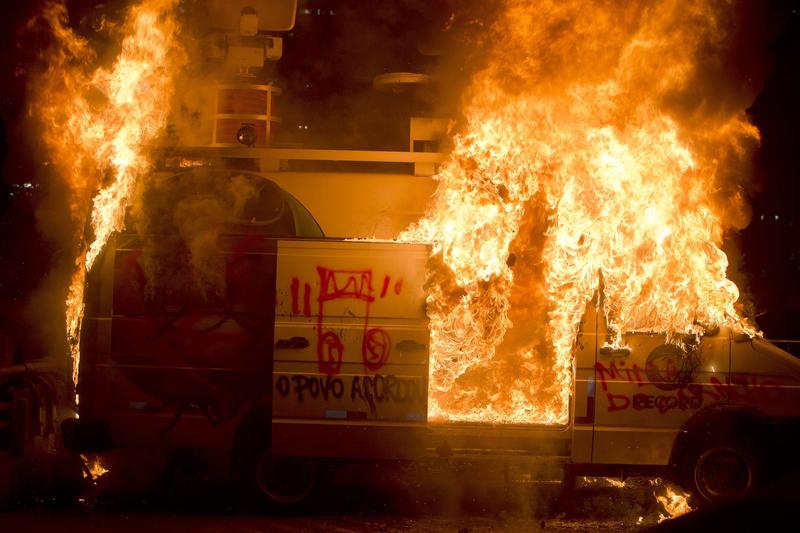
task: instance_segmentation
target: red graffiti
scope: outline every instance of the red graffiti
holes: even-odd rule
[[[627,409],[630,405],[630,400],[627,396],[607,393],[608,405],[608,411],[617,411]]]
[[[298,296],[299,288],[299,278],[292,278],[290,287],[292,303],[292,315],[300,315],[299,298],[299,294]]]
[[[678,389],[676,394],[666,394],[656,395],[637,393],[633,395],[606,393],[608,402],[607,411],[612,412],[625,410],[631,408],[638,411],[656,409],[660,415],[675,409],[684,410],[691,409],[695,410],[702,407],[704,391],[702,386],[698,386],[684,389]]]
[[[303,283],[303,314],[306,316],[311,316],[311,286],[307,283]]]
[[[328,374],[338,374],[341,370],[344,348],[342,341],[336,333],[330,330],[323,333],[325,312],[324,307],[326,302],[345,299],[355,299],[365,302],[362,347],[362,356],[366,368],[373,371],[380,369],[388,358],[390,350],[388,335],[384,332],[385,339],[380,335],[368,329],[370,303],[374,301],[371,270],[334,270],[318,266],[317,271],[320,278],[320,292],[318,298],[318,313],[317,317],[318,345],[317,349],[320,372]]]
[[[780,400],[785,396],[781,386],[777,381],[766,379],[761,379],[759,375],[745,374],[731,374],[723,383],[716,377],[712,377],[710,380],[718,394],[729,398],[732,403],[748,403],[771,402]]]
[[[610,412],[632,408],[636,410],[654,409],[663,414],[674,409],[684,410],[700,408],[706,399],[713,402],[728,401],[735,403],[775,402],[783,397],[783,391],[779,383],[750,374],[732,374],[724,378],[724,382],[716,375],[710,376],[707,384],[687,382],[689,378],[685,369],[669,358],[661,358],[658,364],[649,360],[643,375],[642,369],[635,364],[625,368],[625,361],[611,363],[607,366],[600,362],[595,365],[597,379],[606,395]],[[631,395],[625,394],[618,394],[609,390],[609,382],[635,384],[638,388],[651,385],[665,391],[673,391],[674,394],[651,395],[640,393]]]
[[[339,374],[341,371],[344,347],[338,335],[332,331],[328,331],[319,336],[318,350],[319,368],[320,372],[330,375]]]
[[[699,383],[691,383],[687,385],[685,389],[694,396],[702,398],[707,397],[714,402],[727,399],[727,394],[720,392],[716,386],[715,382],[718,382],[717,377],[713,376],[708,381],[715,387],[712,389]],[[683,390],[679,388],[679,392]]]
[[[385,330],[378,328],[372,328],[365,333],[362,353],[365,368],[372,371],[377,371],[383,366],[388,359],[391,348],[391,340],[389,335]]]
[[[345,345],[338,333],[325,326],[326,306],[329,302],[350,299],[363,302],[363,330],[361,346],[361,353],[365,369],[374,372],[380,370],[389,359],[391,352],[391,338],[388,332],[381,328],[373,328],[369,327],[370,307],[375,300],[372,282],[373,274],[371,270],[339,270],[316,266],[319,279],[319,293],[317,297],[317,355],[320,372],[329,375],[339,374],[342,369],[345,349]],[[292,277],[290,285],[292,315],[301,315],[300,297],[300,280]],[[402,277],[392,286],[390,276],[386,275],[383,280],[379,298],[385,298],[391,286],[394,293],[399,294],[402,290]],[[309,283],[303,283],[302,306],[302,315],[311,316],[311,296],[312,288]]]
[[[390,282],[390,278],[388,275],[384,277],[383,284],[380,295],[380,298],[384,298],[386,296],[389,286]]]
[[[704,393],[716,400],[720,399],[717,394],[699,384],[690,384],[684,381],[690,377],[676,362],[675,358],[658,352],[660,346],[651,354],[643,369],[636,364],[626,367],[624,361],[610,363],[608,367],[598,361],[595,366],[597,377],[607,397],[609,412],[621,411],[631,408],[635,410],[656,409],[661,415],[673,409],[697,409],[702,405]],[[640,388],[650,385],[665,391],[678,391],[675,395],[668,394],[654,395],[639,393],[631,395],[609,392],[609,381],[633,384]]]
[[[645,366],[645,372],[650,383],[657,384],[666,390],[670,390],[678,386],[682,375],[681,369],[677,364],[674,358],[661,358],[658,365],[655,361],[648,361]]]
[[[642,377],[641,368],[635,364],[628,368],[622,368],[625,364],[623,360],[618,368],[616,362],[611,362],[608,368],[601,362],[596,363],[595,367],[597,374],[597,378],[600,382],[604,391],[608,391],[608,381],[618,381],[622,380],[628,383],[634,383],[642,387],[650,383]]]
[[[612,361],[607,368],[602,362],[597,362],[595,366],[598,378],[604,391],[608,391],[608,381],[624,381],[642,387],[648,385],[653,385],[663,390],[673,390],[683,385],[682,380],[688,377],[688,373],[671,359],[660,359],[659,364],[654,361],[647,361],[644,369],[636,364],[626,367],[624,361],[617,363]]]
[[[670,410],[675,409],[685,410],[690,409],[696,410],[702,406],[702,397],[694,396],[688,396],[684,394],[682,389],[679,389],[677,395],[649,395],[640,393],[633,396],[632,406],[634,410],[657,409],[660,414],[663,414]]]
[[[300,284],[299,278],[292,278],[290,287],[292,315],[301,315],[299,288]],[[311,286],[307,283],[303,283],[303,303],[302,314],[305,316],[311,316]]]
[[[318,266],[317,269],[320,279],[320,293],[318,299],[320,305],[327,301],[348,298],[353,298],[361,300],[369,303],[375,300],[372,294],[372,270],[334,270]],[[320,306],[320,314],[322,314],[322,309]]]

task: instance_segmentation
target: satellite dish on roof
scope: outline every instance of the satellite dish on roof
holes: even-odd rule
[[[250,17],[255,16],[257,20],[257,31],[289,31],[295,26],[297,0],[207,0],[209,20],[214,28],[228,30],[238,30],[241,24],[243,12]]]
[[[396,72],[394,73],[389,73],[376,76],[373,80],[373,87],[377,90],[384,92],[400,93],[429,84],[431,81],[430,75],[416,73],[404,72]]]

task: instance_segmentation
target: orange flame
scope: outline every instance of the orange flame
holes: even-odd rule
[[[694,510],[689,504],[688,498],[688,494],[673,486],[667,484],[666,489],[666,494],[662,496],[656,496],[656,500],[663,506],[668,515],[659,514],[658,522],[660,523],[665,520],[678,517]]]
[[[84,472],[84,477],[90,476],[92,480],[96,480],[110,471],[109,469],[105,467],[98,456],[94,456],[90,460],[86,455],[82,454],[80,456],[84,463],[87,472]]]
[[[38,85],[34,109],[45,125],[43,136],[55,166],[70,188],[71,215],[80,232],[85,225],[88,206],[91,202],[91,224],[93,236],[88,243],[81,242],[66,301],[66,329],[72,357],[73,382],[77,384],[79,363],[79,340],[86,272],[90,269],[112,233],[123,228],[125,210],[139,179],[149,171],[151,163],[147,156],[148,148],[166,123],[175,74],[185,59],[176,38],[179,28],[175,17],[178,0],[144,0],[129,8],[121,30],[123,35],[119,54],[111,67],[96,66],[97,58],[88,41],[67,27],[67,12],[63,3],[49,3],[42,16],[51,28],[54,40],[48,67]]]
[[[678,343],[677,334],[701,334],[705,326],[723,325],[756,334],[734,309],[739,289],[726,276],[727,258],[720,248],[725,230],[745,227],[748,216],[737,171],[759,134],[745,117],[746,95],[722,99],[704,77],[715,65],[704,58],[722,54],[728,37],[723,28],[728,6],[668,1],[645,5],[622,3],[590,8],[582,2],[506,0],[491,30],[498,44],[489,51],[488,66],[477,73],[467,94],[464,131],[455,137],[453,152],[439,172],[437,193],[426,216],[401,235],[400,240],[432,242],[434,268],[428,285],[431,328],[429,419],[511,423],[563,424],[567,423],[576,335],[587,304],[600,290],[600,309],[607,322],[609,345],[620,345],[624,331],[662,332]]]

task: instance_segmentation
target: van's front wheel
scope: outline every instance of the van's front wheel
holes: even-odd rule
[[[745,445],[728,443],[720,443],[699,447],[694,453],[689,455],[694,459],[689,462],[686,474],[688,483],[701,503],[708,503],[722,501],[746,496],[750,494],[761,480],[761,463],[760,456],[756,451]]]
[[[317,479],[317,470],[315,462],[309,458],[297,457],[277,456],[266,450],[261,454],[256,462],[254,476],[255,485],[259,492],[270,501],[285,505],[297,504],[307,498],[314,489]]]

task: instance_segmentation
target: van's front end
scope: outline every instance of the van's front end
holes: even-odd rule
[[[683,426],[674,446],[671,459],[684,483],[703,503],[749,495],[771,477],[778,475],[796,462],[793,451],[800,442],[800,360],[762,338],[733,333],[730,337],[730,362],[727,376],[715,384],[718,393],[725,398],[725,402],[697,411]]]

